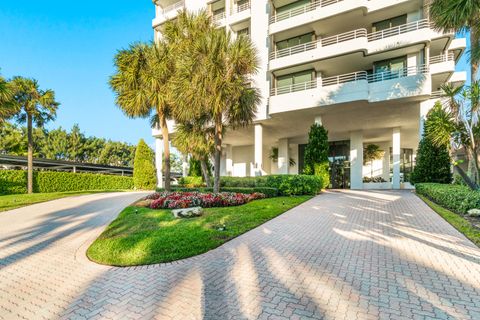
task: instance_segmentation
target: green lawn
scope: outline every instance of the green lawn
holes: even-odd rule
[[[460,232],[462,233],[474,243],[480,247],[480,231],[476,228],[467,220],[460,215],[453,212],[444,208],[433,202],[424,196],[417,194],[425,203],[442,217]]]
[[[44,202],[61,198],[72,196],[89,194],[105,192],[113,192],[113,189],[108,191],[78,191],[68,192],[46,193],[23,194],[5,195],[0,195],[0,212],[10,210],[21,207],[37,203]]]
[[[311,196],[299,196],[297,197],[282,197],[257,200],[241,206],[233,207],[205,209],[204,215],[198,218],[184,219],[175,219],[169,210],[155,210],[130,206],[123,210],[117,219],[113,221],[94,243],[89,247],[87,254],[90,259],[98,263],[119,266],[125,266],[142,265],[173,261],[197,255],[209,251],[275,217],[307,200],[311,199]],[[225,232],[217,229],[223,224],[227,225]]]

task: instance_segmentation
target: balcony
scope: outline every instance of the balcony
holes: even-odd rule
[[[360,29],[325,38],[319,40],[272,52],[269,57],[270,59],[270,70],[273,71],[293,65],[301,64],[336,56],[362,51],[366,54],[370,54],[391,48],[429,41],[440,36],[441,34],[431,29],[429,21],[424,19],[399,26],[368,34],[366,29]]]
[[[270,94],[269,113],[271,114],[311,108],[321,106],[360,101],[376,102],[404,98],[410,98],[418,96],[430,95],[431,91],[431,81],[429,71],[427,66],[416,66],[398,70],[372,74],[362,71],[314,80],[309,82],[276,88],[272,88]]]
[[[212,19],[213,23],[219,26],[224,26],[226,22],[226,14],[224,10],[223,12],[222,12],[215,14],[212,15]]]
[[[273,34],[317,21],[332,17],[337,15],[355,10],[363,10],[362,15],[365,15],[371,12],[378,11],[388,7],[411,1],[412,0],[317,0],[303,6],[296,8],[271,16],[269,21],[270,25],[269,32]]]
[[[160,25],[166,21],[172,19],[176,17],[179,11],[183,10],[185,7],[185,2],[186,1],[182,0],[162,8],[160,7],[158,8],[157,15],[155,19],[153,19],[152,24],[153,28],[154,28]]]
[[[453,52],[450,52],[449,54],[443,55],[434,56],[430,57],[429,61],[430,65],[430,74],[453,73],[455,70],[455,56]]]
[[[246,2],[241,4],[235,3],[231,9],[230,22],[231,24],[235,24],[246,20],[250,18],[251,16],[251,3],[252,2],[248,1]]]

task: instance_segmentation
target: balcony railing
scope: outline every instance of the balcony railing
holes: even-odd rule
[[[358,30],[351,31],[337,35],[321,39],[311,42],[279,50],[270,53],[270,58],[271,60],[299,53],[304,52],[315,49],[319,47],[324,47],[348,41],[354,39],[363,37],[367,37],[367,29],[356,29]]]
[[[394,27],[371,33],[368,36],[368,41],[374,41],[410,32],[422,29],[430,28],[430,23],[427,19],[423,19],[417,21]]]
[[[441,55],[435,56],[430,57],[429,62],[431,64],[441,63],[449,61],[454,61],[455,59],[454,53],[452,52],[445,55]]]
[[[185,6],[185,1],[183,0],[178,2],[177,2],[171,5],[165,7],[161,9],[161,11],[164,15],[165,14],[169,13],[173,11],[177,11],[183,9]]]
[[[288,19],[292,17],[300,15],[314,10],[320,7],[323,7],[338,3],[344,1],[342,0],[317,0],[303,6],[296,8],[277,14],[276,14],[269,19],[269,23],[271,24],[284,20]]]
[[[215,13],[212,17],[213,22],[217,24],[220,24],[226,17],[226,15],[224,11],[223,12],[216,14]]]
[[[317,80],[317,79],[303,83],[279,87],[271,89],[270,95],[272,96],[313,89],[320,87],[324,87],[359,81],[366,81],[369,83],[373,83],[395,79],[422,74],[428,73],[428,66],[423,65],[421,66],[409,67],[400,69],[398,70],[382,72],[373,74],[369,74],[365,71],[356,72],[329,77]]]
[[[237,4],[233,6],[232,11],[233,14],[242,12],[250,9],[251,7],[251,2],[249,1],[246,2],[239,5],[237,5]]]

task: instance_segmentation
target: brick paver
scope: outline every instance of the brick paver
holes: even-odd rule
[[[50,319],[54,318],[77,319],[323,319],[480,319],[480,250],[438,216],[410,192],[392,191],[330,191],[314,199],[204,255],[174,263],[132,268],[119,268],[96,265],[85,258],[86,248],[123,206],[138,198],[140,194],[104,194],[58,200],[0,214],[0,318]]]

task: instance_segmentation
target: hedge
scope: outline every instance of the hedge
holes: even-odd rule
[[[81,173],[42,171],[35,171],[34,174],[33,188],[35,193],[46,193],[72,191],[99,190],[122,190],[133,189],[133,179],[129,177],[110,175],[99,174]],[[0,194],[19,194],[26,193],[27,177],[26,171],[20,170],[0,170]]]
[[[199,176],[186,176],[188,177],[183,177],[179,179],[179,185],[183,187],[190,188],[196,188],[204,186],[203,178]]]
[[[247,194],[258,193],[263,193],[267,197],[274,197],[278,196],[278,189],[274,188],[264,187],[256,187],[252,188],[240,187],[222,187],[220,191],[223,192],[230,192]],[[213,188],[201,187],[190,188],[186,187],[171,187],[172,191],[183,192],[202,192],[204,193],[213,192]],[[158,187],[157,191],[160,192],[165,191],[164,189]]]
[[[466,214],[471,209],[480,208],[480,191],[474,191],[465,186],[461,185],[426,183],[419,183],[415,185],[417,193],[426,197],[441,206],[459,214]]]

